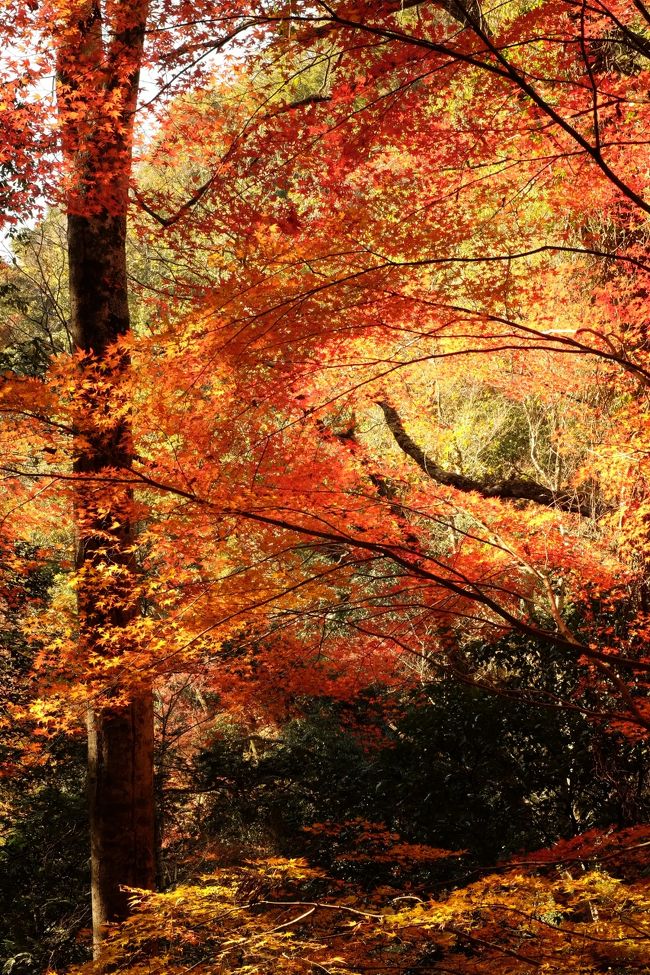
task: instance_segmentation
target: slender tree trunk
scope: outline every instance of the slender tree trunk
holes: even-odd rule
[[[115,473],[128,477],[133,457],[131,420],[123,386],[131,365],[128,353],[119,343],[130,331],[126,261],[126,222],[134,121],[148,7],[147,0],[123,0],[104,5],[100,0],[78,0],[58,38],[58,99],[61,141],[68,179],[68,248],[72,338],[80,357],[75,450],[75,518],[79,645],[90,676],[97,675],[88,710],[88,776],[91,841],[93,932],[96,957],[107,926],[128,916],[128,887],[153,889],[155,880],[153,776],[153,712],[151,687],[133,678],[134,647],[129,627],[137,613],[137,568],[134,561],[133,500],[131,489],[115,482]],[[111,662],[107,679],[104,662]]]

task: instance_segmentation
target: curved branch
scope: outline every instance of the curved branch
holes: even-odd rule
[[[413,459],[428,477],[440,484],[466,492],[474,492],[486,498],[497,498],[505,500],[522,500],[548,507],[553,507],[589,518],[593,513],[592,506],[587,498],[565,492],[556,492],[536,482],[523,478],[509,478],[489,484],[444,469],[429,457],[426,453],[408,434],[397,411],[387,401],[376,401],[383,413],[388,427],[396,443],[404,453]]]
[[[440,7],[454,20],[463,26],[470,26],[474,23],[478,23],[485,28],[484,17],[479,0],[435,0],[434,6]],[[380,4],[372,3],[373,11],[380,14],[401,12],[407,9],[423,5],[432,0],[382,0]]]

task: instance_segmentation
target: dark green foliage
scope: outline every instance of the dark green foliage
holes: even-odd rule
[[[313,709],[307,717],[293,720],[273,735],[252,735],[244,728],[225,723],[219,727],[214,741],[198,757],[197,772],[200,785],[214,788],[207,827],[218,831],[221,838],[228,840],[263,842],[270,840],[281,849],[296,842],[296,835],[302,826],[318,821],[346,818],[354,813],[359,797],[359,784],[367,778],[369,759],[356,738],[342,727],[338,709],[328,701],[313,703]]]
[[[326,700],[313,702],[310,712],[271,735],[251,735],[242,726],[220,725],[211,745],[198,756],[197,783],[210,796],[201,826],[223,839],[247,838],[269,843],[288,856],[318,853],[331,862],[338,854],[330,837],[301,836],[301,828],[319,822],[361,820],[383,823],[408,841],[467,852],[474,864],[487,865],[521,850],[540,848],[593,827],[641,823],[648,815],[650,755],[645,745],[626,742],[595,716],[587,693],[582,691],[579,667],[553,648],[530,645],[521,637],[511,637],[495,647],[475,647],[454,662],[456,677],[437,680],[399,697],[378,694],[375,703],[387,716],[379,738],[374,727],[368,739],[369,700],[346,706]]]
[[[8,722],[0,739],[0,964],[2,975],[35,975],[49,967],[62,967],[88,956],[85,940],[77,941],[78,931],[89,924],[88,828],[85,795],[85,747],[82,740],[70,740],[62,736],[48,739],[42,753],[32,766],[24,764],[22,750],[30,731]],[[13,553],[21,570],[9,573],[4,581],[2,626],[0,630],[0,682],[3,710],[26,705],[31,692],[30,672],[37,646],[27,640],[20,627],[21,616],[34,606],[46,604],[58,565],[36,562],[37,549],[20,543]]]
[[[0,352],[0,372],[13,372],[21,376],[42,377],[45,373],[50,363],[50,352],[40,338],[36,337],[31,339],[9,345]]]
[[[488,863],[521,849],[541,847],[594,825],[620,819],[619,798],[607,774],[601,774],[601,756],[608,750],[614,764],[618,758],[614,744],[593,730],[582,716],[528,707],[527,703],[507,700],[464,685],[445,683],[429,687],[427,697],[413,702],[398,725],[392,748],[383,749],[379,759],[380,770],[375,794],[389,824],[410,838],[440,846],[470,849],[480,861]]]
[[[84,792],[85,763],[83,743],[58,739],[50,743],[50,759],[47,765],[24,774],[19,780],[8,780],[0,788],[0,834],[3,838],[0,853],[0,971],[14,975],[35,975],[48,967],[61,968],[88,957],[87,939],[78,932],[90,926],[87,816]]]

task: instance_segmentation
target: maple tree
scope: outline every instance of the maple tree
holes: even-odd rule
[[[441,105],[439,72],[431,83],[431,102],[420,90],[409,98],[402,89],[414,83],[412,59],[396,57],[393,45],[367,56],[368,74],[359,81],[359,52],[337,64],[341,92],[328,95],[326,108],[312,93],[265,110],[264,143],[246,142],[244,160],[254,159],[256,173],[229,198],[229,188],[203,183],[198,191],[207,211],[203,232],[219,233],[219,248],[227,248],[233,230],[225,216],[234,205],[239,235],[247,234],[247,245],[224,258],[208,250],[206,262],[216,267],[215,303],[204,308],[207,335],[200,335],[194,355],[232,373],[227,379],[235,397],[245,403],[252,373],[260,399],[247,412],[239,462],[229,465],[230,484],[243,483],[240,508],[230,505],[233,517],[318,539],[323,546],[356,547],[366,559],[392,559],[415,586],[438,586],[460,598],[454,612],[478,602],[481,627],[504,624],[544,636],[544,626],[532,626],[529,614],[530,601],[540,600],[555,640],[590,659],[602,679],[623,697],[619,718],[631,713],[633,723],[646,723],[640,690],[630,693],[612,666],[618,660],[568,629],[557,604],[569,596],[553,592],[554,575],[578,597],[569,580],[591,578],[591,599],[610,589],[623,564],[584,538],[578,548],[567,540],[577,522],[557,513],[591,515],[590,505],[573,483],[557,489],[529,476],[498,478],[493,484],[445,470],[433,463],[409,433],[383,387],[389,381],[404,403],[404,386],[414,389],[417,366],[425,398],[436,371],[425,371],[423,364],[474,352],[491,354],[491,381],[521,399],[535,389],[545,391],[542,379],[551,360],[592,354],[607,365],[623,367],[623,376],[612,371],[606,381],[637,385],[642,351],[618,354],[605,341],[606,319],[612,310],[597,277],[602,259],[621,260],[635,269],[624,288],[641,289],[644,270],[635,242],[623,255],[570,242],[548,245],[558,208],[569,205],[567,165],[574,166],[573,153],[547,149],[537,134],[538,116],[549,108],[534,99],[532,116],[522,111],[513,128],[507,99],[482,131],[479,157],[489,174],[467,188],[460,182],[468,162],[453,165],[459,139],[466,137],[457,123],[463,92],[447,100],[447,118]],[[434,481],[453,490],[435,493],[433,515],[431,488],[389,497],[384,472],[349,418],[341,430],[313,419],[325,404],[354,403],[367,417],[370,397],[378,401],[396,444]],[[474,524],[455,561],[443,558],[441,572],[423,564],[432,534],[422,521],[437,517],[443,524],[459,503]],[[303,490],[315,473],[312,457],[296,456],[291,435],[280,431],[299,425],[302,437],[310,429],[323,457],[318,483],[331,492],[324,506],[321,490]],[[208,505],[214,480],[209,455],[202,458],[203,473],[189,489],[162,477],[160,459],[151,482]],[[476,215],[494,206],[498,213],[525,173],[525,184],[541,181],[530,206],[516,207],[501,220],[486,220],[476,233]],[[505,134],[529,154],[502,178],[493,171],[488,147]],[[467,272],[462,281],[455,266],[483,263],[463,250],[469,240],[496,247],[492,260],[506,269],[489,273]],[[602,367],[554,368],[577,401],[596,376],[603,383]],[[499,572],[513,571],[521,589],[494,597],[475,582],[490,564]],[[416,227],[397,218],[413,201],[413,182],[417,181],[419,198],[436,202],[435,216]],[[297,139],[312,138],[330,149],[311,178],[295,148]],[[244,488],[248,465],[241,462],[251,440],[265,447],[253,492]],[[174,228],[186,212],[173,206],[161,215],[155,195],[145,207],[158,224]],[[288,416],[285,379],[292,381],[288,418],[269,435],[269,408]],[[419,343],[417,356],[396,352],[393,331]],[[569,299],[564,290],[568,280],[575,289],[594,288],[595,303]],[[519,508],[486,503],[486,498],[527,500],[538,504],[523,515]],[[439,131],[450,138],[430,147],[430,112],[437,111]],[[585,184],[600,214],[606,189],[596,180]],[[399,74],[398,94],[387,111],[389,69]],[[621,666],[644,675],[646,662],[620,654]],[[477,119],[486,89],[480,87],[484,68],[476,67],[478,94],[472,94]],[[190,128],[201,125],[210,101],[189,111]],[[591,161],[593,156],[582,144],[585,136],[560,127]],[[586,218],[587,196],[581,196],[581,223],[564,231],[579,236]],[[521,316],[507,317],[505,303],[525,302]],[[440,240],[453,253],[432,258],[426,256]],[[380,250],[387,233],[400,256],[388,256]],[[188,448],[187,467],[196,467],[197,434]],[[377,92],[377,74],[386,87],[377,98],[382,104],[375,109],[370,95]],[[278,155],[262,154],[270,129]],[[200,390],[193,407],[196,430],[205,389]],[[341,471],[335,487],[325,473],[335,462]],[[235,364],[252,361],[238,386]],[[594,461],[577,465],[583,478],[592,476]],[[296,351],[288,363],[284,345],[295,337]],[[510,362],[519,370],[519,391],[513,390]],[[386,632],[377,632],[374,646],[386,649]],[[548,250],[577,255],[560,263]],[[511,234],[518,241],[514,257],[505,243]],[[642,312],[638,301],[625,304],[631,315]],[[202,435],[213,442],[221,435],[212,427]],[[426,125],[408,129],[419,111]],[[583,52],[576,47],[576,64],[584,72]],[[381,25],[367,28],[380,36],[391,32]],[[534,174],[554,166],[544,183]],[[234,148],[225,149],[224,159],[233,166]],[[277,497],[291,497],[291,515]],[[501,567],[496,567],[494,547],[501,546]],[[614,180],[612,192],[631,198]],[[281,187],[268,190],[280,169]],[[377,172],[403,177],[382,182]],[[478,137],[473,127],[465,139],[473,145]],[[296,111],[304,112],[304,128],[296,123]],[[631,337],[636,326],[627,321],[623,330]],[[430,400],[410,408],[430,411]],[[220,466],[229,449],[216,451]],[[211,278],[201,269],[206,292]],[[195,233],[201,233],[201,219],[194,220]],[[430,27],[449,28],[434,18]],[[603,315],[602,334],[594,316]],[[189,274],[200,273],[188,259]],[[402,387],[397,374],[409,374]],[[356,528],[348,529],[352,509]]]
[[[4,148],[11,221],[22,206],[38,206],[31,187],[34,171],[67,218],[72,359],[60,355],[43,378],[8,374],[4,381],[6,506],[16,541],[39,530],[44,548],[65,550],[67,540],[55,537],[62,518],[76,525],[75,572],[38,620],[43,695],[30,712],[46,728],[89,712],[96,931],[129,913],[124,886],[153,886],[152,681],[171,672],[202,668],[218,646],[233,649],[211,670],[230,704],[264,713],[316,688],[346,700],[370,683],[401,679],[410,661],[508,694],[507,682],[472,668],[468,647],[514,630],[581,661],[592,698],[529,692],[536,704],[580,710],[633,736],[647,732],[646,437],[646,102],[641,96],[648,51],[646,8],[640,3],[507,5],[495,12],[458,4],[299,4],[277,11],[262,4],[84,3],[7,4],[2,26],[14,41]],[[527,420],[529,461],[522,472],[497,449],[491,465],[462,458],[461,433],[444,429],[442,404],[462,397],[470,367],[484,397]],[[193,86],[192,97],[159,98],[163,132],[147,153],[151,182],[135,189],[133,288],[127,275],[126,238],[139,71],[163,72],[166,95]],[[256,83],[237,60],[216,84],[200,60],[242,37],[238,55],[259,72]],[[32,92],[35,71],[57,71],[57,109]],[[136,330],[130,329],[129,289],[136,292]],[[594,382],[610,391],[600,401],[588,392]]]

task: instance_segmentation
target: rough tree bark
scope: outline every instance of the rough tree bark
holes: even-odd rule
[[[124,658],[126,671],[130,651],[127,626],[137,612],[134,584],[132,497],[128,489],[103,482],[103,476],[115,470],[128,471],[133,461],[130,413],[122,408],[121,387],[130,367],[128,352],[115,344],[130,332],[126,262],[126,225],[134,123],[148,3],[124,1],[105,6],[98,0],[82,0],[71,5],[69,17],[57,35],[59,130],[66,165],[69,277],[71,312],[70,329],[80,362],[75,451],[76,488],[74,501],[77,542],[76,561],[80,650],[89,662],[109,652]],[[135,690],[127,684],[126,698],[111,685],[91,701],[88,711],[88,775],[91,839],[93,936],[97,956],[107,924],[123,920],[128,914],[128,894],[123,887],[153,888],[155,877],[153,779],[153,713],[151,689],[142,684]]]

